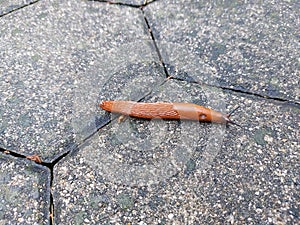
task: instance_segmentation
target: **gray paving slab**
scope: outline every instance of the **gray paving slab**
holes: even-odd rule
[[[219,1],[197,1],[175,0],[173,1],[157,1],[145,8],[145,14],[151,27],[154,36],[159,47],[164,61],[169,70],[170,75],[183,79],[188,79],[186,75],[192,76],[194,80],[212,85],[219,86],[270,97],[299,102],[299,60],[300,56],[299,49],[299,19],[300,8],[299,1],[263,1],[257,2]]]
[[[298,21],[299,5],[297,1],[264,2],[256,3],[226,2],[156,1],[142,8],[135,6],[148,3],[141,0],[100,2],[78,1],[41,0],[33,4],[25,1],[10,4],[18,7],[7,7],[7,2],[0,3],[0,106],[0,147],[16,151],[9,157],[2,148],[0,155],[0,179],[1,183],[0,224],[92,224],[297,224],[299,220],[299,124],[299,40]],[[140,100],[147,102],[168,101],[185,101],[207,106],[225,113],[240,106],[231,118],[243,127],[200,123],[189,121],[146,120],[129,118],[118,124],[118,115],[106,113],[99,108],[99,103],[105,99]],[[25,160],[24,155],[40,154],[44,166]],[[158,56],[152,41],[145,18],[150,26],[162,58]],[[171,79],[165,79],[166,75],[159,59],[164,62]],[[54,221],[49,220],[50,214],[54,208]],[[67,156],[61,154],[70,150]],[[53,181],[49,176],[53,171]]]
[[[26,6],[34,3],[38,1],[39,0],[1,0],[0,3],[0,16],[2,16],[11,12],[19,9]]]
[[[241,105],[242,109],[233,116],[233,120],[241,124],[245,128],[223,126],[186,121],[179,123],[175,121],[153,120],[149,121],[130,118],[122,123],[114,122],[102,129],[78,150],[55,166],[53,191],[56,223],[85,224],[220,224],[228,223],[237,224],[296,224],[299,217],[299,128],[299,109],[282,105],[278,102],[225,93],[216,88],[206,88],[181,81],[170,80],[152,92],[147,101],[173,101],[186,99],[225,111],[225,106]]]
[[[0,153],[0,224],[6,225],[11,224],[49,224],[50,218],[49,212],[50,200],[50,170],[46,167],[40,166],[31,161],[23,159],[17,159],[14,157]]]
[[[0,145],[5,148],[23,153],[38,154],[46,161],[50,161],[57,155],[75,142],[72,119],[76,113],[72,114],[77,107],[73,105],[74,100],[80,91],[78,88],[82,87],[80,83],[91,76],[98,75],[96,82],[103,82],[114,72],[119,71],[119,67],[127,63],[137,63],[149,60],[149,56],[155,61],[155,52],[149,44],[150,37],[146,32],[144,17],[140,9],[85,1],[41,1],[0,18],[0,57],[1,61],[0,72],[0,86],[1,92],[0,113],[1,117],[0,130]],[[124,51],[117,57],[113,54],[120,53],[120,48]]]

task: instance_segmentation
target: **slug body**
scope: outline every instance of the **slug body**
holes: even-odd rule
[[[166,119],[174,119],[181,120],[179,119],[190,120],[195,120],[205,122],[211,122],[218,123],[222,124],[233,123],[229,118],[230,115],[221,113],[205,107],[199,105],[188,103],[167,103],[163,102],[153,103],[144,103],[129,101],[103,101],[99,106],[104,110],[115,113],[118,113],[138,118],[153,119],[157,118]]]

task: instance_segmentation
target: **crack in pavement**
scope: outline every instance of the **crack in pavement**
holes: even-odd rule
[[[184,80],[186,79],[177,78],[170,75],[167,68],[167,64],[164,61],[160,50],[155,39],[155,37],[153,33],[149,22],[144,12],[143,8],[141,8],[147,28],[152,40],[158,56],[161,64],[162,64],[167,79],[173,79],[181,81],[185,81],[191,83],[193,83],[209,87],[213,87],[223,89],[221,90],[227,91],[244,94],[262,98],[267,99],[278,101],[295,107],[300,108],[300,102],[298,102],[291,100],[279,97],[274,96],[270,96],[259,93],[252,92],[248,90],[245,90],[237,88],[224,86],[210,84],[203,82]]]
[[[90,1],[99,2],[117,5],[131,7],[140,9],[143,15],[150,36],[152,40],[157,54],[164,71],[166,79],[155,87],[148,93],[144,96],[139,99],[139,102],[151,94],[156,88],[162,85],[170,79],[188,82],[211,87],[219,88],[225,91],[253,96],[265,99],[274,100],[295,107],[300,108],[300,103],[295,101],[282,98],[274,96],[268,96],[263,94],[257,93],[252,92],[248,90],[244,90],[232,87],[213,85],[205,83],[194,81],[190,81],[183,79],[174,77],[169,74],[168,70],[156,41],[149,22],[144,12],[143,8],[148,5],[156,1],[157,0],[149,1],[145,1],[143,4],[139,5],[127,3],[106,1],[100,0],[87,0]],[[117,118],[111,119],[108,117],[103,117],[97,121],[96,127],[92,130],[90,130],[90,134],[78,143],[74,143],[70,146],[67,147],[67,151],[59,155],[53,160],[50,162],[42,162],[38,164],[45,166],[50,169],[50,204],[49,208],[50,214],[50,225],[54,224],[54,209],[55,209],[53,196],[52,191],[53,184],[54,178],[54,166],[71,153],[73,153],[79,150],[81,145],[85,144],[90,138],[94,136],[97,132]],[[0,152],[4,154],[8,154],[14,157],[26,159],[27,156],[25,154],[21,154],[14,150],[15,151],[10,150],[0,147]],[[0,15],[0,18],[21,9],[34,4],[41,0],[37,0],[24,5],[23,5],[4,13]],[[88,130],[88,127],[83,128]]]
[[[222,86],[210,84],[204,83],[206,82],[191,81],[184,79],[171,76],[168,78],[180,81],[185,81],[189,83],[192,83],[201,85],[209,87],[219,88],[223,90],[224,91],[238,93],[244,94],[249,96],[253,96],[265,99],[277,101],[282,103],[286,103],[288,105],[298,108],[300,108],[300,103],[295,101],[283,98],[272,96],[270,96],[258,93],[252,92],[248,90],[238,89],[238,88]]]
[[[23,5],[19,6],[16,8],[10,10],[1,14],[0,13],[0,18],[12,13],[13,13],[19,10],[34,4],[39,2],[41,0],[36,0],[31,2],[30,2]]]
[[[145,0],[144,3],[140,4],[125,3],[120,1],[121,2],[116,2],[104,0],[88,0],[86,1],[98,2],[110,4],[114,5],[118,5],[123,6],[137,8],[142,8],[156,1],[158,0],[156,0],[149,1]]]

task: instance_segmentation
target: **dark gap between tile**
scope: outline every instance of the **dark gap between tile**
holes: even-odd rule
[[[98,2],[110,4],[114,5],[127,6],[127,7],[140,8],[145,6],[153,2],[154,1],[148,2],[146,1],[142,4],[136,4],[128,3],[120,2],[116,2],[104,0],[87,0],[89,1]]]
[[[26,7],[34,4],[40,1],[41,0],[37,0],[32,2],[26,3],[26,4],[13,9],[7,12],[4,12],[4,13],[0,15],[0,18],[5,16],[9,14],[17,11]]]
[[[238,89],[238,88],[222,86],[214,85],[209,84],[201,82],[191,80],[187,81],[187,80],[170,76],[169,79],[172,79],[180,81],[185,81],[189,83],[192,83],[201,85],[209,87],[213,87],[222,89],[224,91],[238,93],[244,94],[261,98],[266,99],[273,100],[290,105],[295,107],[300,108],[300,103],[298,102],[283,98],[273,96],[269,96],[257,93],[252,92],[247,90]]]

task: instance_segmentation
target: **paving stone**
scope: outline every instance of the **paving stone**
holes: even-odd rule
[[[0,153],[0,193],[1,191],[0,200],[0,224],[49,224],[50,188],[50,171],[46,167],[40,166],[33,162],[28,160],[17,159],[14,157]]]
[[[112,0],[113,4],[102,2],[49,0],[45,1],[1,1],[0,7],[0,146],[20,153],[20,158],[0,153],[0,224],[50,224],[50,188],[53,189],[54,224],[297,224],[299,219],[299,124],[299,53],[298,28],[299,3],[295,1],[267,1],[258,3],[190,1],[175,0],[169,1],[156,1],[142,8],[135,7],[147,2],[140,0],[118,1]],[[119,115],[107,113],[99,108],[100,101],[117,99],[149,102],[168,101],[185,101],[207,106],[224,113],[241,106],[232,116],[232,120],[242,126],[210,124],[187,121],[147,120],[128,118],[118,124]],[[53,171],[24,159],[22,155],[39,154],[46,163],[69,149],[69,154],[56,163]],[[173,77],[168,80],[150,36],[144,15],[148,22],[168,72]],[[260,98],[265,95],[281,100]],[[51,171],[54,179],[50,181]]]
[[[54,167],[54,199],[56,223],[108,224],[198,224],[221,223],[251,223],[255,224],[296,223],[298,216],[299,166],[299,109],[273,101],[246,96],[239,94],[235,95],[221,92],[220,89],[206,88],[181,81],[170,80],[155,89],[146,101],[175,100],[186,99],[212,107],[224,112],[229,111],[236,105],[241,105],[241,109],[233,114],[232,119],[244,127],[202,124],[184,121],[177,123],[173,121],[155,120],[147,121],[129,118],[122,123],[113,122],[102,129],[79,149]],[[177,93],[184,93],[181,97]]]
[[[245,127],[238,132],[231,130],[225,134],[224,140],[231,140],[223,142],[225,151],[221,151],[215,159],[217,163],[209,173],[209,177],[210,186],[199,186],[196,192],[202,196],[207,202],[204,207],[211,214],[202,216],[199,218],[211,222],[215,221],[232,223],[269,224],[296,224],[299,218],[299,171],[300,153],[299,132],[298,128],[300,124],[299,113],[299,108],[274,101],[268,101],[242,96],[238,96],[232,95],[227,102],[233,104],[238,102],[241,106],[241,110],[235,114],[236,121]]]
[[[156,184],[173,176],[181,170],[190,158],[190,154],[197,149],[200,153],[206,149],[206,154],[210,156],[218,152],[219,146],[206,145],[207,140],[211,139],[211,133],[219,134],[218,138],[222,139],[222,133],[226,127],[222,126],[206,126],[188,121],[177,121],[147,120],[129,119],[120,124],[115,120],[109,125],[102,129],[82,146],[62,163],[55,167],[54,195],[57,223],[65,223],[73,213],[75,216],[71,223],[80,223],[87,219],[92,223],[103,223],[110,220],[110,216],[104,216],[113,214],[120,208],[124,210],[134,208],[133,197],[126,192],[127,187],[120,193],[115,190],[110,193],[97,194],[98,191],[107,185],[132,187]],[[200,101],[204,104],[221,108],[225,106],[222,98],[217,98],[216,91],[210,93],[195,85],[190,85],[185,82],[173,81],[166,84],[158,84],[143,101],[184,101]],[[134,80],[128,79],[130,86],[135,84],[136,88],[129,88],[130,93],[139,92],[152,86],[147,82],[142,82],[143,77]],[[80,200],[75,196],[76,200],[68,194],[76,190],[72,179],[84,180],[78,187],[79,192],[85,188],[85,193]],[[128,92],[108,91],[104,90],[104,95],[112,96],[119,95],[121,99],[126,99]],[[76,214],[89,202],[90,194],[97,196],[87,212]],[[112,209],[106,209],[100,213],[93,212],[102,204],[116,204]],[[209,164],[211,159],[209,156],[202,164],[203,169]],[[200,128],[207,135],[199,136]],[[79,162],[80,166],[76,166],[75,162]],[[121,83],[120,87],[127,87]],[[88,180],[82,177],[86,175]],[[108,89],[111,89],[108,82]]]
[[[156,1],[145,8],[145,13],[163,58],[169,70],[170,75],[185,79],[187,75],[197,81],[209,84],[276,98],[280,98],[299,103],[299,60],[300,56],[299,49],[299,17],[300,9],[298,1],[280,1],[247,2],[192,1],[180,0],[172,1]]]
[[[0,113],[1,117],[0,130],[0,145],[5,148],[23,153],[38,154],[46,161],[51,161],[55,155],[65,151],[65,149],[76,141],[72,121],[78,107],[73,105],[74,100],[80,91],[78,87],[83,87],[80,82],[90,78],[90,72],[98,75],[96,82],[103,82],[115,72],[119,71],[121,65],[133,63],[149,63],[149,57],[153,61],[157,61],[147,31],[143,15],[140,9],[105,4],[97,2],[79,1],[41,1],[5,16],[0,19],[0,58],[2,63],[0,69],[0,86],[1,92]],[[94,98],[94,107],[98,98]],[[125,51],[120,54],[121,50]]]
[[[90,152],[87,156],[93,167],[100,167],[99,170],[105,170],[107,176],[117,182],[120,178],[122,184],[126,183],[130,185],[142,185],[154,181],[159,181],[161,177],[170,176],[168,173],[172,173],[174,165],[170,164],[170,168],[166,166],[167,162],[172,158],[179,164],[186,164],[181,160],[189,159],[188,155],[192,150],[192,145],[185,155],[180,149],[191,144],[190,139],[199,139],[199,125],[190,121],[182,121],[179,125],[177,121],[169,121],[167,122],[154,120],[151,122],[147,120],[133,119],[120,124],[115,120],[111,124],[104,128],[104,135],[99,138],[102,141],[96,140],[94,148],[97,149],[94,153]],[[196,100],[204,105],[208,105],[214,108],[224,108],[224,103],[223,98],[217,98],[217,90],[210,93],[209,90],[203,90],[194,86],[196,85],[190,85],[184,82],[186,86],[181,85],[182,82],[173,81],[168,84],[159,85],[142,101],[150,102],[169,101],[182,102],[193,102]],[[123,161],[130,164],[140,163],[144,166],[144,163],[156,166],[151,168],[141,167],[137,167],[125,169],[126,165],[121,164]],[[210,131],[209,129],[204,131],[203,140],[196,142],[198,147],[209,138],[211,133],[217,133],[222,131]],[[168,153],[164,153],[164,149],[174,148],[173,154]],[[142,86],[137,85],[137,89],[129,88],[140,93],[139,89],[146,89]],[[163,157],[163,162],[158,165],[154,163]],[[114,96],[117,92],[106,93],[110,96]],[[101,145],[105,152],[98,152]],[[145,173],[146,169],[150,172],[151,176]],[[111,114],[111,119],[115,118],[115,114]],[[122,173],[123,170],[129,172],[126,174]],[[126,100],[126,95],[120,98]],[[143,86],[150,86],[147,82]],[[189,135],[183,134],[185,130]],[[143,179],[143,176],[150,176],[147,178]],[[114,175],[121,173],[119,177]],[[98,161],[104,162],[99,165]],[[210,145],[208,148],[214,149]],[[102,110],[103,114],[106,111]],[[116,151],[114,149],[121,149]],[[162,172],[167,174],[160,174]],[[88,144],[89,146],[94,144]]]

